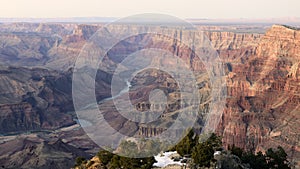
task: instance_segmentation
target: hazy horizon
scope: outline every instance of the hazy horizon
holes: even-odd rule
[[[59,18],[82,17],[107,17],[120,18],[136,14],[145,13],[159,13],[166,14],[185,19],[193,18],[198,19],[235,19],[239,18],[256,19],[278,18],[293,17],[300,17],[300,12],[298,8],[300,5],[300,1],[296,0],[267,0],[263,1],[255,0],[248,1],[244,0],[229,0],[225,1],[215,0],[192,0],[178,1],[166,0],[162,1],[158,0],[147,1],[143,0],[128,0],[124,1],[112,0],[107,1],[101,0],[87,0],[83,2],[78,0],[53,0],[49,1],[29,0],[25,1],[21,0],[11,0],[0,6],[0,18]]]
[[[264,24],[268,25],[279,24],[284,24],[294,26],[300,26],[300,17],[285,17],[281,18],[258,18],[254,19],[248,18],[239,18],[217,19],[195,18],[180,18],[194,24],[249,24]],[[96,23],[94,24],[101,23],[107,23],[116,21],[123,18],[111,17],[67,17],[45,18],[1,18],[0,16],[0,23],[80,23],[92,23],[90,24]],[[140,20],[142,23],[144,18],[140,18],[143,20]],[[152,19],[157,21],[160,19]],[[139,20],[134,20],[135,23]]]

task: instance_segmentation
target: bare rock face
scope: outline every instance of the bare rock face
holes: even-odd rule
[[[242,148],[250,150],[264,150],[270,147],[284,146],[292,158],[299,158],[299,134],[296,133],[299,131],[299,106],[299,54],[299,31],[288,27],[275,25],[264,35],[258,34],[247,34],[224,32],[207,32],[206,34],[212,42],[213,47],[219,52],[221,58],[227,66],[227,100],[225,109],[217,131],[223,137],[224,147],[234,144]],[[163,39],[167,42],[162,43],[159,38],[153,38],[155,43],[185,59],[190,59],[191,54],[189,50],[185,50],[178,42],[167,39]],[[160,125],[159,127],[131,124],[135,127],[129,127],[130,129],[134,128],[139,135],[148,137],[159,135],[167,126]],[[134,101],[140,93],[146,93],[155,87],[149,86],[142,91],[130,91]],[[205,71],[201,65],[195,66],[192,58],[190,67],[197,71]],[[137,108],[143,110],[149,106],[144,101],[139,104],[137,102]],[[150,74],[148,79],[154,79],[154,84],[158,84],[158,79],[164,76],[155,77]],[[209,84],[207,88],[201,91],[201,94],[209,95]],[[125,119],[119,121],[122,126],[130,126]],[[180,34],[184,37],[184,32],[174,31],[174,38]],[[148,85],[141,80],[140,83],[144,86]],[[150,38],[146,36],[142,36],[138,39]],[[127,48],[120,46],[119,50],[124,50]],[[168,119],[168,115],[161,117],[164,119]],[[203,111],[208,111],[203,105]],[[206,83],[203,80],[198,83]],[[165,63],[167,59],[160,62]]]
[[[36,111],[32,109],[32,106],[28,103],[19,103],[21,104],[5,105],[0,106],[1,116],[1,123],[0,121],[1,127],[1,132],[7,133],[7,132],[27,130],[33,129],[39,129],[41,126],[41,121],[40,116]]]
[[[256,33],[238,33],[222,31],[217,32],[213,32],[209,31],[210,32],[206,32],[206,34],[212,45],[214,49],[218,51],[220,56],[221,60],[228,65],[229,70],[231,70],[233,65],[241,63],[244,63],[247,58],[252,55],[253,55],[257,45],[260,40],[262,36],[262,34]]]
[[[0,95],[1,93],[0,102],[0,134],[14,133],[45,130],[51,130],[70,125],[75,123],[74,119],[75,117],[72,98],[72,70],[61,72],[38,68],[6,67],[2,67],[0,73]],[[99,99],[109,96],[108,90],[109,86],[106,78],[110,76],[100,72],[96,79],[97,81],[96,86],[98,90],[96,92]]]
[[[76,157],[83,157],[88,158],[91,156],[79,149],[65,143],[58,139],[54,141],[43,141],[42,139],[34,138],[34,136],[30,136],[26,137],[21,137],[18,139],[1,144],[0,157],[1,168],[34,168],[38,169],[49,168],[55,168],[59,169],[70,168],[74,166],[74,161]]]
[[[46,129],[53,129],[62,126],[69,125],[74,123],[71,115],[61,113],[64,111],[72,110],[72,107],[68,106],[61,106],[73,102],[65,95],[59,95],[56,90],[59,88],[61,93],[70,94],[70,89],[65,90],[59,87],[65,85],[66,89],[69,87],[70,79],[62,77],[68,74],[60,74],[54,71],[52,72],[48,70],[38,68],[34,69],[22,68],[8,67],[2,69],[1,80],[1,92],[2,96],[0,100],[1,121],[0,124],[1,128],[0,133],[4,134],[24,131],[28,131]],[[62,116],[59,119],[54,116]]]
[[[114,129],[122,133],[130,136],[135,135],[146,137],[156,136],[160,134],[169,127],[176,119],[178,111],[180,108],[180,92],[178,88],[178,84],[175,79],[165,72],[150,70],[149,72],[145,71],[146,72],[140,71],[141,75],[136,75],[131,82],[133,86],[129,91],[131,102],[137,110],[142,113],[146,110],[152,107],[157,106],[163,109],[163,111],[158,120],[152,123],[144,124],[137,124],[121,116],[113,105],[107,103],[100,106],[104,113],[104,117]],[[208,99],[210,90],[208,81],[209,81],[204,65],[199,58],[194,56],[191,48],[180,42],[180,40],[184,39],[192,45],[194,43],[193,36],[201,36],[193,34],[190,30],[175,30],[171,29],[170,31],[172,37],[169,37],[157,34],[140,34],[120,42],[116,45],[114,47],[104,59],[105,63],[109,70],[114,69],[118,63],[122,62],[125,56],[138,50],[141,48],[149,49],[153,48],[165,50],[180,57],[185,64],[189,67],[189,69],[194,71],[198,85],[201,87],[200,91],[203,92],[201,96],[202,103],[207,102],[205,106],[204,103],[201,108],[207,112]],[[149,93],[155,89],[159,89],[165,92],[168,102],[166,105],[151,105],[148,99]],[[166,57],[160,57],[152,56],[156,59],[150,60],[161,65],[168,66],[173,70],[180,72],[180,68],[176,69],[176,64],[178,64],[175,59],[171,60]],[[192,81],[187,77],[183,77],[187,79],[180,79],[188,86]],[[118,25],[111,31],[122,31],[123,27]],[[133,27],[132,30],[142,29],[144,28],[140,26]],[[154,29],[162,29],[159,27],[154,27]],[[144,57],[152,57],[147,55]]]
[[[0,25],[0,59],[1,63],[17,66],[43,66],[52,69],[65,71],[74,65],[76,59],[79,54],[81,49],[85,43],[100,27],[100,25],[89,25],[67,24],[47,24],[39,23],[41,24],[29,23],[14,23],[10,24],[6,24]]]
[[[300,31],[286,26],[275,25],[261,38],[254,51],[249,57],[245,59],[245,64],[240,64],[232,65],[232,70],[228,74],[227,80],[228,92],[228,101],[219,128],[219,132],[223,137],[223,142],[226,147],[233,144],[246,149],[257,150],[265,150],[270,147],[283,146],[289,153],[292,158],[299,159],[300,154],[299,149],[299,117],[299,105],[300,101],[299,94],[299,76],[300,70],[298,66],[300,59],[299,55],[300,45]]]
[[[247,34],[245,33],[241,33],[227,32],[221,31],[219,32],[207,32],[206,34],[208,38],[209,38],[211,42],[213,47],[218,50],[232,50],[239,49],[251,46],[255,46],[259,42],[260,38],[262,35],[257,33],[251,33]]]
[[[239,147],[250,150],[263,151],[271,147],[283,146],[292,159],[300,159],[299,125],[300,99],[300,87],[299,70],[300,58],[300,31],[291,27],[275,25],[263,35],[256,33],[239,33],[220,31],[218,27],[213,28],[219,31],[206,31],[206,35],[226,66],[227,86],[227,102],[217,132],[223,136],[223,143],[225,147],[234,144]],[[0,24],[0,134],[44,130],[52,130],[57,128],[74,124],[73,116],[67,113],[73,110],[71,85],[72,69],[77,57],[86,42],[102,25],[52,24],[31,24],[19,23],[17,24]],[[192,55],[191,49],[187,48],[174,39],[186,38],[192,42],[188,32],[177,30],[172,32],[174,36],[170,38],[156,36],[140,35],[129,40],[130,44],[124,43],[117,44],[116,51],[110,51],[111,56],[118,52],[129,53],[138,49],[142,43],[147,48],[158,47],[177,55],[189,64],[190,68],[198,72],[197,81],[201,95],[201,111],[207,113],[210,100],[209,96],[211,86],[208,75],[203,64]],[[150,125],[131,123],[120,115],[108,104],[104,115],[118,131],[133,135],[139,135],[149,137],[158,135],[168,127],[166,122],[156,128]],[[140,100],[140,95],[148,92],[157,87],[142,79],[134,83],[146,86],[142,91],[135,87],[129,91],[134,104],[138,110],[142,111],[151,105],[145,100]],[[110,80],[113,75],[103,72],[97,73],[96,94],[98,101],[104,98],[110,97]],[[176,89],[176,84],[169,78],[160,74],[161,82],[154,72],[144,75],[164,89]],[[170,104],[168,104],[168,113],[176,110],[176,99],[179,91],[173,90],[169,91]],[[122,57],[110,57],[106,67],[113,67],[123,59]],[[174,120],[173,113],[161,115],[164,120]],[[171,63],[167,59],[158,60],[162,64]],[[114,27],[115,31],[122,31],[122,25]],[[152,43],[144,44],[144,40],[148,40],[152,38]],[[30,146],[25,146],[26,151],[30,152]],[[14,65],[14,67],[1,66],[2,65]],[[42,69],[34,66],[40,66],[47,67]],[[26,145],[32,145],[27,140]]]

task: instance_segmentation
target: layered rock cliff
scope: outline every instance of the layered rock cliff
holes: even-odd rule
[[[252,55],[245,59],[245,64],[240,64],[232,65],[232,69],[229,73],[227,78],[228,94],[227,104],[218,131],[223,137],[223,142],[226,147],[233,144],[246,149],[255,150],[266,150],[266,148],[273,147],[280,145],[284,147],[292,158],[299,159],[299,128],[299,105],[300,101],[299,94],[299,74],[300,70],[298,66],[300,59],[299,55],[300,43],[300,32],[296,29],[285,26],[277,25],[273,25],[260,40]]]
[[[98,25],[61,24],[27,23],[14,23],[10,24],[6,24],[0,25],[0,60],[2,64],[6,64],[18,66],[44,66],[51,69],[60,70],[66,70],[73,66],[78,55],[85,42],[101,27]]]
[[[22,137],[22,136],[17,139],[10,141],[1,144],[0,157],[1,168],[36,168],[40,169],[47,168],[71,168],[74,164],[74,159],[78,156],[88,158],[92,156],[79,149],[73,146],[67,144],[58,139],[54,141],[45,141],[41,139],[37,139],[32,136]]]
[[[32,69],[20,67],[2,67],[0,73],[0,113],[0,134],[16,133],[23,132],[46,130],[51,130],[70,125],[75,123],[74,119],[75,116],[72,98],[72,69],[65,72],[61,72],[38,68],[32,68]],[[104,73],[99,73],[96,79],[96,87],[98,87],[96,94],[99,99],[110,96],[108,91],[109,87],[107,77],[108,75]]]
[[[64,94],[69,93],[70,96],[70,91],[60,90],[58,93],[59,85],[64,85],[68,88],[70,82],[68,78],[63,77],[67,74],[62,74],[44,69],[38,69],[40,68],[33,69],[23,68],[8,67],[2,68],[1,77],[1,95],[0,104],[1,118],[0,127],[1,125],[0,133],[5,134],[11,132],[31,131],[45,129],[53,129],[61,126],[73,124],[73,120],[71,116],[61,112],[65,111],[72,110],[72,106],[61,106],[64,105],[69,105],[71,100]],[[57,118],[56,116],[61,116],[61,118]]]
[[[259,151],[263,151],[270,147],[283,146],[293,159],[300,159],[299,131],[300,127],[299,121],[300,101],[299,89],[300,39],[300,30],[287,26],[275,25],[267,31],[265,35],[254,33],[238,33],[222,31],[206,31],[206,35],[226,66],[227,96],[226,105],[217,132],[223,136],[223,143],[225,147],[234,144],[241,148]],[[14,65],[15,67],[0,67],[0,133],[25,132],[30,131],[51,130],[74,123],[73,116],[67,113],[73,110],[71,87],[72,67],[84,44],[101,25],[51,24],[21,24],[1,25],[0,34],[0,55],[1,65]],[[129,53],[138,49],[140,42],[152,38],[153,42],[143,47],[159,47],[179,56],[188,63],[191,69],[199,71],[198,84],[201,95],[201,111],[208,112],[208,105],[210,101],[210,89],[209,76],[205,73],[205,66],[192,56],[192,52],[178,41],[170,38],[154,36],[140,35],[124,43],[118,44],[113,52]],[[156,128],[150,125],[131,123],[112,110],[112,105],[108,104],[105,116],[118,131],[123,127],[123,132],[132,135],[139,135],[147,137],[158,135],[167,128],[167,123],[163,123],[160,127]],[[150,79],[164,89],[169,89],[170,103],[167,110],[171,112],[178,109],[175,98],[179,94],[172,79],[160,74],[161,81],[153,71],[143,77]],[[157,87],[142,79],[134,81],[138,85],[143,85],[147,88],[140,92],[138,88],[130,89],[130,94],[137,109],[142,110],[150,106],[147,100],[139,100],[141,93],[148,92]],[[97,74],[96,93],[98,101],[110,96],[110,80],[113,75],[103,72]],[[106,67],[114,66],[124,59],[111,56]],[[174,31],[174,38],[180,39],[180,35],[190,40],[189,32]],[[166,113],[161,116],[166,120],[174,120],[175,117]],[[163,59],[158,61],[163,64],[171,62]],[[55,71],[35,66],[44,66]],[[122,26],[114,28],[118,31]]]

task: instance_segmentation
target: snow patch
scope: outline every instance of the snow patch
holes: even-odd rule
[[[159,154],[156,156],[154,156],[154,157],[157,162],[152,165],[155,167],[166,167],[166,166],[175,164],[177,165],[181,165],[183,164],[179,161],[173,161],[170,156],[178,153],[175,151],[172,152],[164,152],[163,154]]]

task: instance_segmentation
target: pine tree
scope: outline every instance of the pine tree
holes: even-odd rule
[[[98,152],[97,155],[101,162],[105,165],[106,165],[110,162],[113,157],[113,154],[111,152],[104,150],[102,150]]]
[[[196,136],[194,132],[191,128],[191,131],[190,129],[188,133],[175,147],[175,148],[178,154],[180,154],[182,156],[186,155],[190,155],[191,154],[193,149],[196,145],[197,144],[199,139],[197,135]]]
[[[192,158],[195,164],[199,165],[200,167],[204,166],[205,167],[210,167],[211,162],[214,161],[214,152],[221,147],[221,138],[215,134],[214,133],[210,135],[210,136],[206,141],[196,144],[196,145],[192,152]]]
[[[210,164],[213,158],[214,150],[212,146],[207,142],[203,142],[205,143],[201,143],[197,144],[195,148],[192,153],[192,158],[195,164],[199,165],[200,167],[204,166],[205,167],[210,167]]]
[[[268,167],[271,169],[290,169],[290,167],[288,165],[287,155],[283,148],[279,146],[276,151],[273,151],[271,148],[267,150],[266,154],[266,158],[268,163]]]

